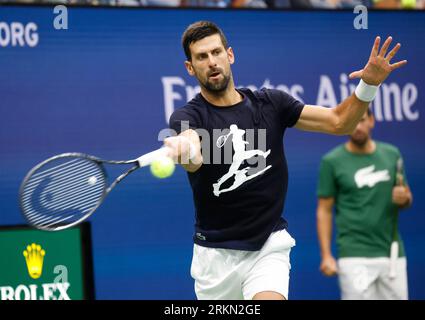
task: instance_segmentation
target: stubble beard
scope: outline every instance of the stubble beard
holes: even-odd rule
[[[199,80],[201,86],[212,94],[219,95],[227,90],[228,87],[231,79],[231,73],[227,74],[227,75],[220,71],[220,72],[223,77],[224,78],[220,81],[215,81],[213,82],[209,80],[209,75],[207,79],[208,80],[203,81]]]

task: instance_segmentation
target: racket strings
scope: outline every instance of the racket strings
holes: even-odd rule
[[[92,169],[86,165],[88,161],[83,161],[80,159],[76,159],[68,162],[40,172],[38,172],[32,175],[30,180],[26,183],[28,187],[37,184],[42,180],[47,177],[57,177],[57,179],[66,179],[69,174],[75,174],[75,172],[80,171],[82,172],[87,169]]]
[[[70,175],[65,181],[59,178],[55,179],[48,178],[47,177],[48,181],[53,181],[46,187],[46,191],[57,194],[61,193],[54,199],[59,201],[62,197],[66,197],[78,191],[84,191],[93,187],[84,181],[81,181],[81,177],[76,179],[74,175]],[[28,186],[25,193],[23,197],[23,203],[31,201],[32,193],[37,187],[37,184],[32,186]],[[92,179],[97,179],[96,173],[92,171],[85,171],[81,172],[79,177],[86,174],[96,177]]]
[[[101,167],[93,161],[82,158],[71,158],[71,160],[67,159],[61,159],[53,160],[40,168],[30,176],[25,185],[21,197],[21,201],[23,209],[29,222],[34,225],[46,228],[53,228],[58,225],[63,224],[70,224],[84,218],[88,214],[97,206],[104,193],[106,183],[104,173]]]

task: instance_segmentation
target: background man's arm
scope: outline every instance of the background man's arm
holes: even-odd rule
[[[320,271],[327,276],[331,276],[337,274],[337,266],[336,261],[333,256],[331,251],[332,229],[332,210],[334,203],[334,197],[329,197],[327,198],[318,198],[317,215],[317,228],[321,257]]]

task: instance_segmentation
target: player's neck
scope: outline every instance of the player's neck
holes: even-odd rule
[[[228,107],[236,104],[242,101],[244,99],[239,92],[235,88],[233,81],[230,81],[228,87],[224,91],[219,93],[213,92],[201,87],[201,93],[204,98],[210,103],[216,106],[221,107]]]
[[[376,144],[372,139],[368,139],[368,140],[365,144],[361,146],[356,144],[351,141],[348,141],[345,146],[346,146],[346,148],[349,152],[359,154],[372,154],[376,149]]]

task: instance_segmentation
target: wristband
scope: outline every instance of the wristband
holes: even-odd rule
[[[372,85],[370,85],[366,83],[361,79],[355,90],[355,94],[358,99],[365,102],[369,102],[373,101],[376,95],[379,85],[378,86]]]

